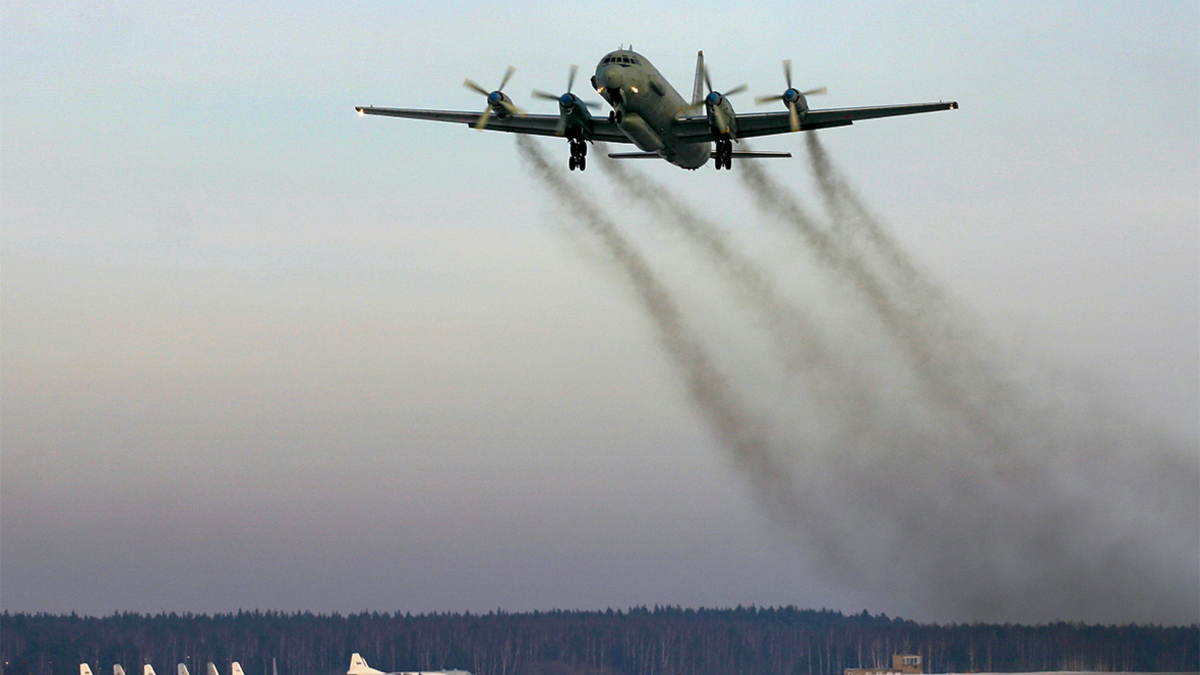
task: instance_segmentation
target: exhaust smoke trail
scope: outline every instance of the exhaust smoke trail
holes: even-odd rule
[[[869,268],[861,255],[846,246],[820,225],[786,189],[773,180],[754,161],[740,162],[742,180],[755,197],[760,208],[791,224],[813,251],[818,261],[858,291],[859,296],[882,322],[899,347],[908,355],[910,365],[920,377],[923,389],[946,410],[954,411],[965,419],[975,431],[993,438],[998,442],[1005,442],[1000,431],[992,425],[989,415],[981,411],[969,394],[956,379],[952,368],[948,367],[942,355],[923,335],[924,318],[907,311],[891,297],[882,281]]]
[[[732,451],[733,458],[750,476],[761,497],[775,514],[801,512],[799,492],[789,471],[777,462],[769,451],[765,422],[749,412],[699,341],[687,328],[677,304],[656,276],[645,258],[598,207],[566,180],[563,172],[552,167],[534,141],[518,134],[516,141],[522,158],[535,176],[552,191],[561,204],[570,209],[591,234],[597,238],[632,285],[640,304],[656,325],[661,343],[684,378],[689,396],[723,444]]]
[[[796,226],[825,267],[850,279],[866,305],[881,318],[923,381],[934,405],[956,414],[931,422],[914,417],[884,431],[891,434],[876,453],[850,466],[832,466],[819,492],[843,529],[860,536],[860,556],[879,561],[863,580],[882,593],[900,596],[914,591],[939,611],[975,619],[1110,619],[1200,616],[1200,555],[1200,465],[1151,433],[1118,423],[1111,409],[1091,408],[1070,388],[1051,396],[1045,383],[1038,398],[1010,384],[1002,359],[940,283],[921,271],[838,173],[810,131],[813,171],[834,227],[824,231],[793,197],[753,163],[742,162],[743,177],[761,208]],[[874,536],[862,544],[863,531]]]
[[[867,400],[873,396],[875,383],[854,363],[832,347],[830,338],[815,319],[801,307],[786,298],[763,266],[735,247],[720,227],[696,213],[691,207],[645,173],[630,169],[600,152],[600,166],[625,194],[631,195],[680,230],[695,248],[705,255],[747,306],[759,316],[786,360],[789,371],[795,370],[801,375],[812,375],[814,370],[826,371],[807,379],[805,384],[816,389],[816,400],[832,402],[842,410],[851,405],[856,417],[877,414],[878,405]]]
[[[1185,621],[1200,616],[1200,468],[1195,457],[1114,415],[1108,406],[1087,407],[1073,389],[1003,390],[1012,401],[990,401],[991,383],[944,353],[984,354],[972,331],[943,328],[954,319],[946,287],[913,265],[900,265],[907,255],[895,240],[847,235],[879,224],[825,155],[827,202],[838,201],[834,229],[826,230],[793,198],[748,161],[740,163],[762,208],[796,226],[824,269],[856,291],[869,316],[881,318],[888,341],[919,343],[882,357],[838,342],[837,336],[859,330],[853,315],[831,317],[794,307],[838,357],[810,369],[792,386],[819,389],[838,431],[814,430],[791,410],[749,405],[763,385],[750,377],[725,377],[646,258],[602,211],[577,191],[565,172],[552,169],[532,140],[517,138],[521,154],[534,173],[605,247],[659,332],[660,341],[683,376],[691,400],[739,468],[747,472],[774,523],[786,525],[807,558],[819,564],[829,578],[895,610],[941,620],[1052,621]],[[724,237],[663,188],[627,172],[613,177],[620,188],[681,228],[723,273],[721,278],[762,313],[787,304],[767,265],[736,251]],[[821,382],[840,378],[857,360],[871,368],[900,368],[920,386],[865,392],[857,409]],[[889,407],[923,390],[927,408]],[[1012,368],[997,356],[987,363],[987,375]],[[967,342],[945,345],[947,331]],[[945,378],[944,390],[929,384],[935,375]],[[929,366],[921,368],[920,350],[928,350]],[[795,317],[784,308],[780,325]]]
[[[1013,389],[1011,378],[1004,377],[996,364],[999,358],[996,349],[969,310],[955,302],[949,290],[921,268],[898,242],[834,165],[816,132],[807,132],[805,136],[811,170],[834,232],[841,235],[842,245],[860,251],[866,261],[873,256],[878,275],[895,289],[891,299],[905,314],[918,319],[926,342],[942,346],[937,351],[954,388],[968,397],[975,409],[987,409],[993,417],[999,417],[1001,407],[1009,421],[1029,416],[1031,411],[1013,409],[1023,397]]]

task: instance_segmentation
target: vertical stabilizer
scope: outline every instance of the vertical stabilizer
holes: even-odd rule
[[[695,105],[699,104],[703,99],[704,95],[704,59],[702,50],[697,53],[697,62],[694,80],[693,94],[691,103]]]
[[[80,663],[79,666],[80,675],[93,675],[89,665],[86,663]]]
[[[235,661],[231,663],[231,675],[244,675],[242,668],[239,662]]]
[[[184,663],[178,663],[177,666],[177,675],[190,675],[189,671],[187,667]]]
[[[278,675],[277,664],[276,659],[274,656],[272,659],[272,675]]]
[[[155,671],[151,665],[147,663],[143,667],[143,675],[156,675]]]
[[[219,675],[217,668],[213,662],[208,662],[206,666],[206,675]]]
[[[369,667],[364,658],[358,653],[352,653],[350,665],[347,675],[383,675],[382,671]]]
[[[113,664],[113,675],[126,675],[124,668],[119,664]]]

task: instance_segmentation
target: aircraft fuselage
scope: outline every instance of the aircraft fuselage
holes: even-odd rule
[[[703,166],[709,160],[712,150],[711,142],[682,142],[673,131],[677,119],[691,102],[683,98],[644,56],[630,50],[617,50],[606,55],[599,63],[592,81],[594,88],[614,108],[614,120],[621,131],[642,151],[658,153],[669,162],[683,168],[696,169]]]

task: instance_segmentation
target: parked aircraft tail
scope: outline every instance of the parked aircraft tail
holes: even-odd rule
[[[239,662],[235,661],[231,663],[231,675],[245,675]]]
[[[113,675],[126,675],[124,668],[118,664],[113,664]]]
[[[187,667],[184,663],[178,663],[177,666],[177,675],[190,675],[189,671]]]
[[[213,662],[208,662],[206,666],[206,675],[219,675],[217,668]]]
[[[80,675],[93,675],[89,665],[86,663],[79,664],[79,669]]]
[[[384,675],[382,671],[370,667],[362,656],[358,653],[353,653],[351,657],[350,666],[347,675]]]
[[[143,667],[143,675],[156,675],[155,671],[151,665],[147,663]]]

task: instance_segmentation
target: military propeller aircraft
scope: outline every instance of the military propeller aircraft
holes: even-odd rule
[[[355,107],[359,115],[377,115],[460,123],[480,129],[566,138],[570,145],[569,170],[585,170],[588,142],[633,143],[640,151],[608,154],[614,158],[660,158],[682,168],[696,170],[712,159],[717,169],[730,169],[734,158],[791,157],[787,152],[734,151],[733,143],[748,138],[849,125],[858,120],[957,109],[957,102],[945,102],[830,109],[810,109],[806,97],[825,93],[825,87],[801,91],[792,86],[790,61],[783,62],[787,88],[782,94],[756,98],[758,104],[780,100],[786,111],[737,114],[728,97],[747,90],[744,84],[721,92],[713,89],[702,51],[698,53],[692,98],[686,101],[645,57],[629,49],[619,49],[602,57],[591,80],[592,87],[612,108],[607,117],[593,117],[591,111],[601,104],[582,100],[572,91],[578,67],[570,68],[566,92],[558,96],[534,89],[533,97],[558,101],[558,115],[531,114],[515,105],[504,89],[515,70],[510,66],[497,89],[490,91],[467,79],[464,86],[485,96],[487,102],[482,112],[366,107]]]

